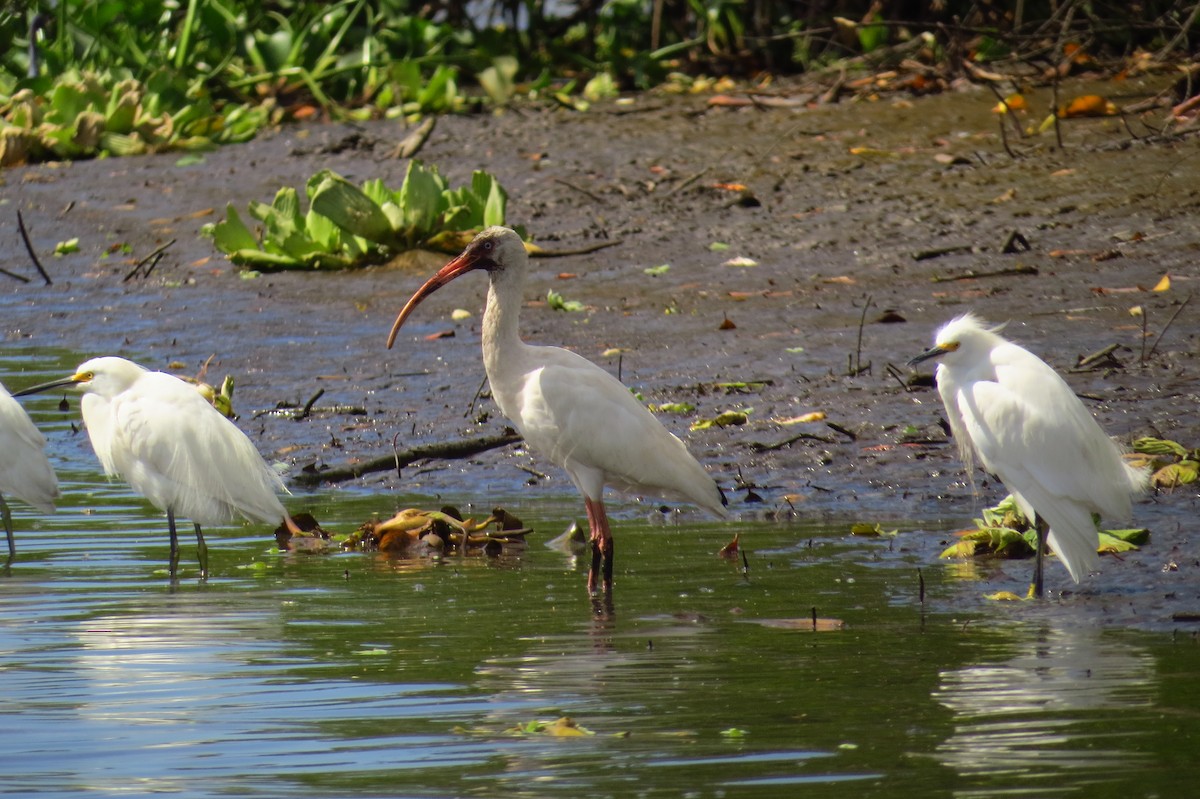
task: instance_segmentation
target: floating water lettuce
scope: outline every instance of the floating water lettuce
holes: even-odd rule
[[[474,171],[470,185],[451,190],[436,168],[412,160],[399,190],[388,189],[380,180],[368,180],[359,188],[331,170],[323,170],[308,180],[305,190],[310,208],[302,210],[298,193],[290,187],[281,188],[270,205],[252,200],[248,207],[249,216],[261,223],[258,236],[250,230],[231,203],[224,220],[201,229],[235,264],[263,271],[306,268],[340,269],[383,262],[400,252],[420,248],[457,254],[483,227],[505,224],[507,195],[497,180],[486,172]]]
[[[976,529],[958,533],[959,540],[940,553],[940,558],[965,558],[983,554],[992,554],[1007,558],[1023,558],[1033,556],[1037,543],[1037,532],[1022,514],[1010,494],[994,507],[985,509],[981,519],[975,519]],[[1149,540],[1149,530],[1144,528],[1101,530],[1097,527],[1099,552],[1122,552],[1136,549]]]
[[[39,95],[30,88],[22,88],[7,97],[0,95],[0,166],[54,159],[70,159],[127,155],[174,150],[208,149],[222,143],[245,141],[272,120],[272,108],[229,105],[219,109],[204,90],[189,91],[178,85],[178,79],[165,71],[154,72],[143,81],[134,78],[129,71],[116,69],[100,72],[69,70],[56,77],[53,83]]]

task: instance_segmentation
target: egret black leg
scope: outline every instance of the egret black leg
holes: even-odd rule
[[[194,523],[197,542],[197,554],[202,578],[208,577],[208,560],[206,543],[199,523]]]
[[[169,526],[170,540],[169,573],[172,579],[176,578],[179,556],[179,550],[175,518],[172,510],[168,509],[167,513]]]
[[[1035,514],[1035,527],[1037,534],[1037,545],[1035,559],[1035,569],[1032,590],[1034,596],[1041,599],[1044,595],[1044,553],[1047,546],[1048,526],[1042,518]]]
[[[15,558],[15,541],[13,532],[11,512],[2,495],[0,495],[0,513],[7,538],[8,548],[8,557],[5,566],[9,565]]]

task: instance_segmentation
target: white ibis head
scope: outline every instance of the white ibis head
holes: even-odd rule
[[[477,235],[462,253],[444,266],[427,281],[409,300],[396,318],[387,340],[387,348],[392,348],[398,332],[409,315],[422,301],[438,289],[464,274],[476,270],[485,270],[496,280],[509,269],[524,271],[527,266],[527,254],[520,236],[510,228],[494,226],[484,230]]]

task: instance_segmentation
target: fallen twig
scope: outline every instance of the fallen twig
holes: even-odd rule
[[[586,189],[562,178],[555,178],[554,181],[587,197],[598,204],[603,204],[607,205],[608,201]]]
[[[972,252],[974,248],[970,245],[957,245],[939,248],[933,248],[919,251],[914,253],[912,257],[914,261],[919,261],[931,259],[947,255]]]
[[[1079,359],[1076,365],[1071,371],[1085,371],[1101,360],[1107,360],[1114,363],[1117,361],[1112,354],[1118,349],[1119,345],[1115,343],[1107,346],[1100,350]]]
[[[622,244],[624,240],[618,239],[608,241],[597,242],[577,248],[561,250],[548,250],[535,246],[529,249],[529,255],[532,257],[549,258],[564,257],[588,254],[604,249]]]
[[[804,440],[812,440],[821,442],[827,444],[838,444],[837,440],[809,433],[800,433],[773,444],[767,444],[759,442],[750,442],[746,445],[754,452],[775,451],[789,446],[797,441]]]
[[[972,270],[959,275],[943,276],[934,276],[933,283],[939,283],[982,278],[1028,275],[1036,275],[1040,272],[1037,267],[1024,265],[1015,267],[987,272],[977,272]]]
[[[142,267],[149,263],[149,265],[142,276],[147,279],[167,249],[176,242],[176,238],[171,240],[158,247],[146,256],[137,262],[133,269],[124,277],[122,282],[127,282],[138,274]]]
[[[17,280],[24,283],[30,282],[28,277],[15,273],[3,268],[0,268],[0,273],[6,276]]]
[[[666,192],[665,196],[671,196],[681,191],[697,181],[705,174],[709,171],[710,167],[705,167],[689,177]]]
[[[33,263],[47,285],[51,285],[52,281],[48,274],[41,263],[33,247],[30,239],[20,210],[17,210],[18,227],[25,247]]]
[[[1149,351],[1146,355],[1142,362],[1152,357],[1160,341],[1177,317],[1190,301],[1193,295],[1189,293],[1179,306],[1163,328],[1159,333]]]
[[[390,158],[399,159],[411,158],[416,155],[426,142],[436,126],[437,115],[430,115],[425,118],[416,128],[400,141],[389,155]]]
[[[420,460],[465,458],[485,451],[521,441],[521,437],[515,433],[471,439],[463,439],[416,446],[362,462],[320,471],[314,468],[309,468],[294,476],[293,483],[304,486],[312,486],[324,483],[333,483],[356,479],[370,473],[393,470]]]

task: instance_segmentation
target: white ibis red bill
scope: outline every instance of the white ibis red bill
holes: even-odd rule
[[[1039,537],[1032,591],[1037,596],[1043,595],[1043,551],[1047,543],[1060,558],[1077,584],[1083,575],[1099,569],[1098,534],[1092,513],[1120,522],[1131,517],[1131,495],[1146,489],[1147,471],[1127,464],[1118,445],[1106,434],[1065,381],[1051,367],[1027,350],[1001,337],[970,313],[951,320],[936,333],[935,346],[908,362],[910,366],[932,358],[940,359],[935,378],[961,456],[970,474],[976,456],[984,469],[1000,478],[1026,517],[1034,521]]]
[[[614,546],[602,496],[606,485],[627,493],[690,502],[724,518],[726,499],[713,479],[676,438],[613,376],[581,356],[557,347],[527,345],[520,337],[518,320],[530,260],[521,238],[511,228],[491,227],[478,234],[462,253],[433,275],[409,300],[396,319],[386,344],[390,349],[402,325],[416,306],[440,287],[473,270],[485,270],[490,279],[482,325],[483,359],[493,398],[503,414],[512,421],[532,451],[564,468],[583,497],[589,525],[592,555],[587,588],[594,594],[602,571],[604,592],[611,591]]]
[[[174,578],[179,560],[175,516],[191,519],[195,528],[201,574],[207,576],[207,549],[200,525],[226,525],[239,514],[253,521],[286,525],[294,534],[298,531],[276,494],[287,491],[279,475],[265,462],[251,441],[235,424],[210,405],[192,386],[175,376],[149,370],[121,357],[99,357],[83,363],[72,376],[16,392],[18,397],[67,385],[82,391],[81,411],[91,444],[107,476],[122,478],[140,495],[167,514],[171,538],[170,573]]]
[[[0,383],[0,511],[8,543],[8,564],[15,558],[15,545],[11,512],[4,498],[7,493],[48,514],[55,510],[55,501],[59,494],[57,479],[45,453],[46,440],[22,407],[9,393]]]

